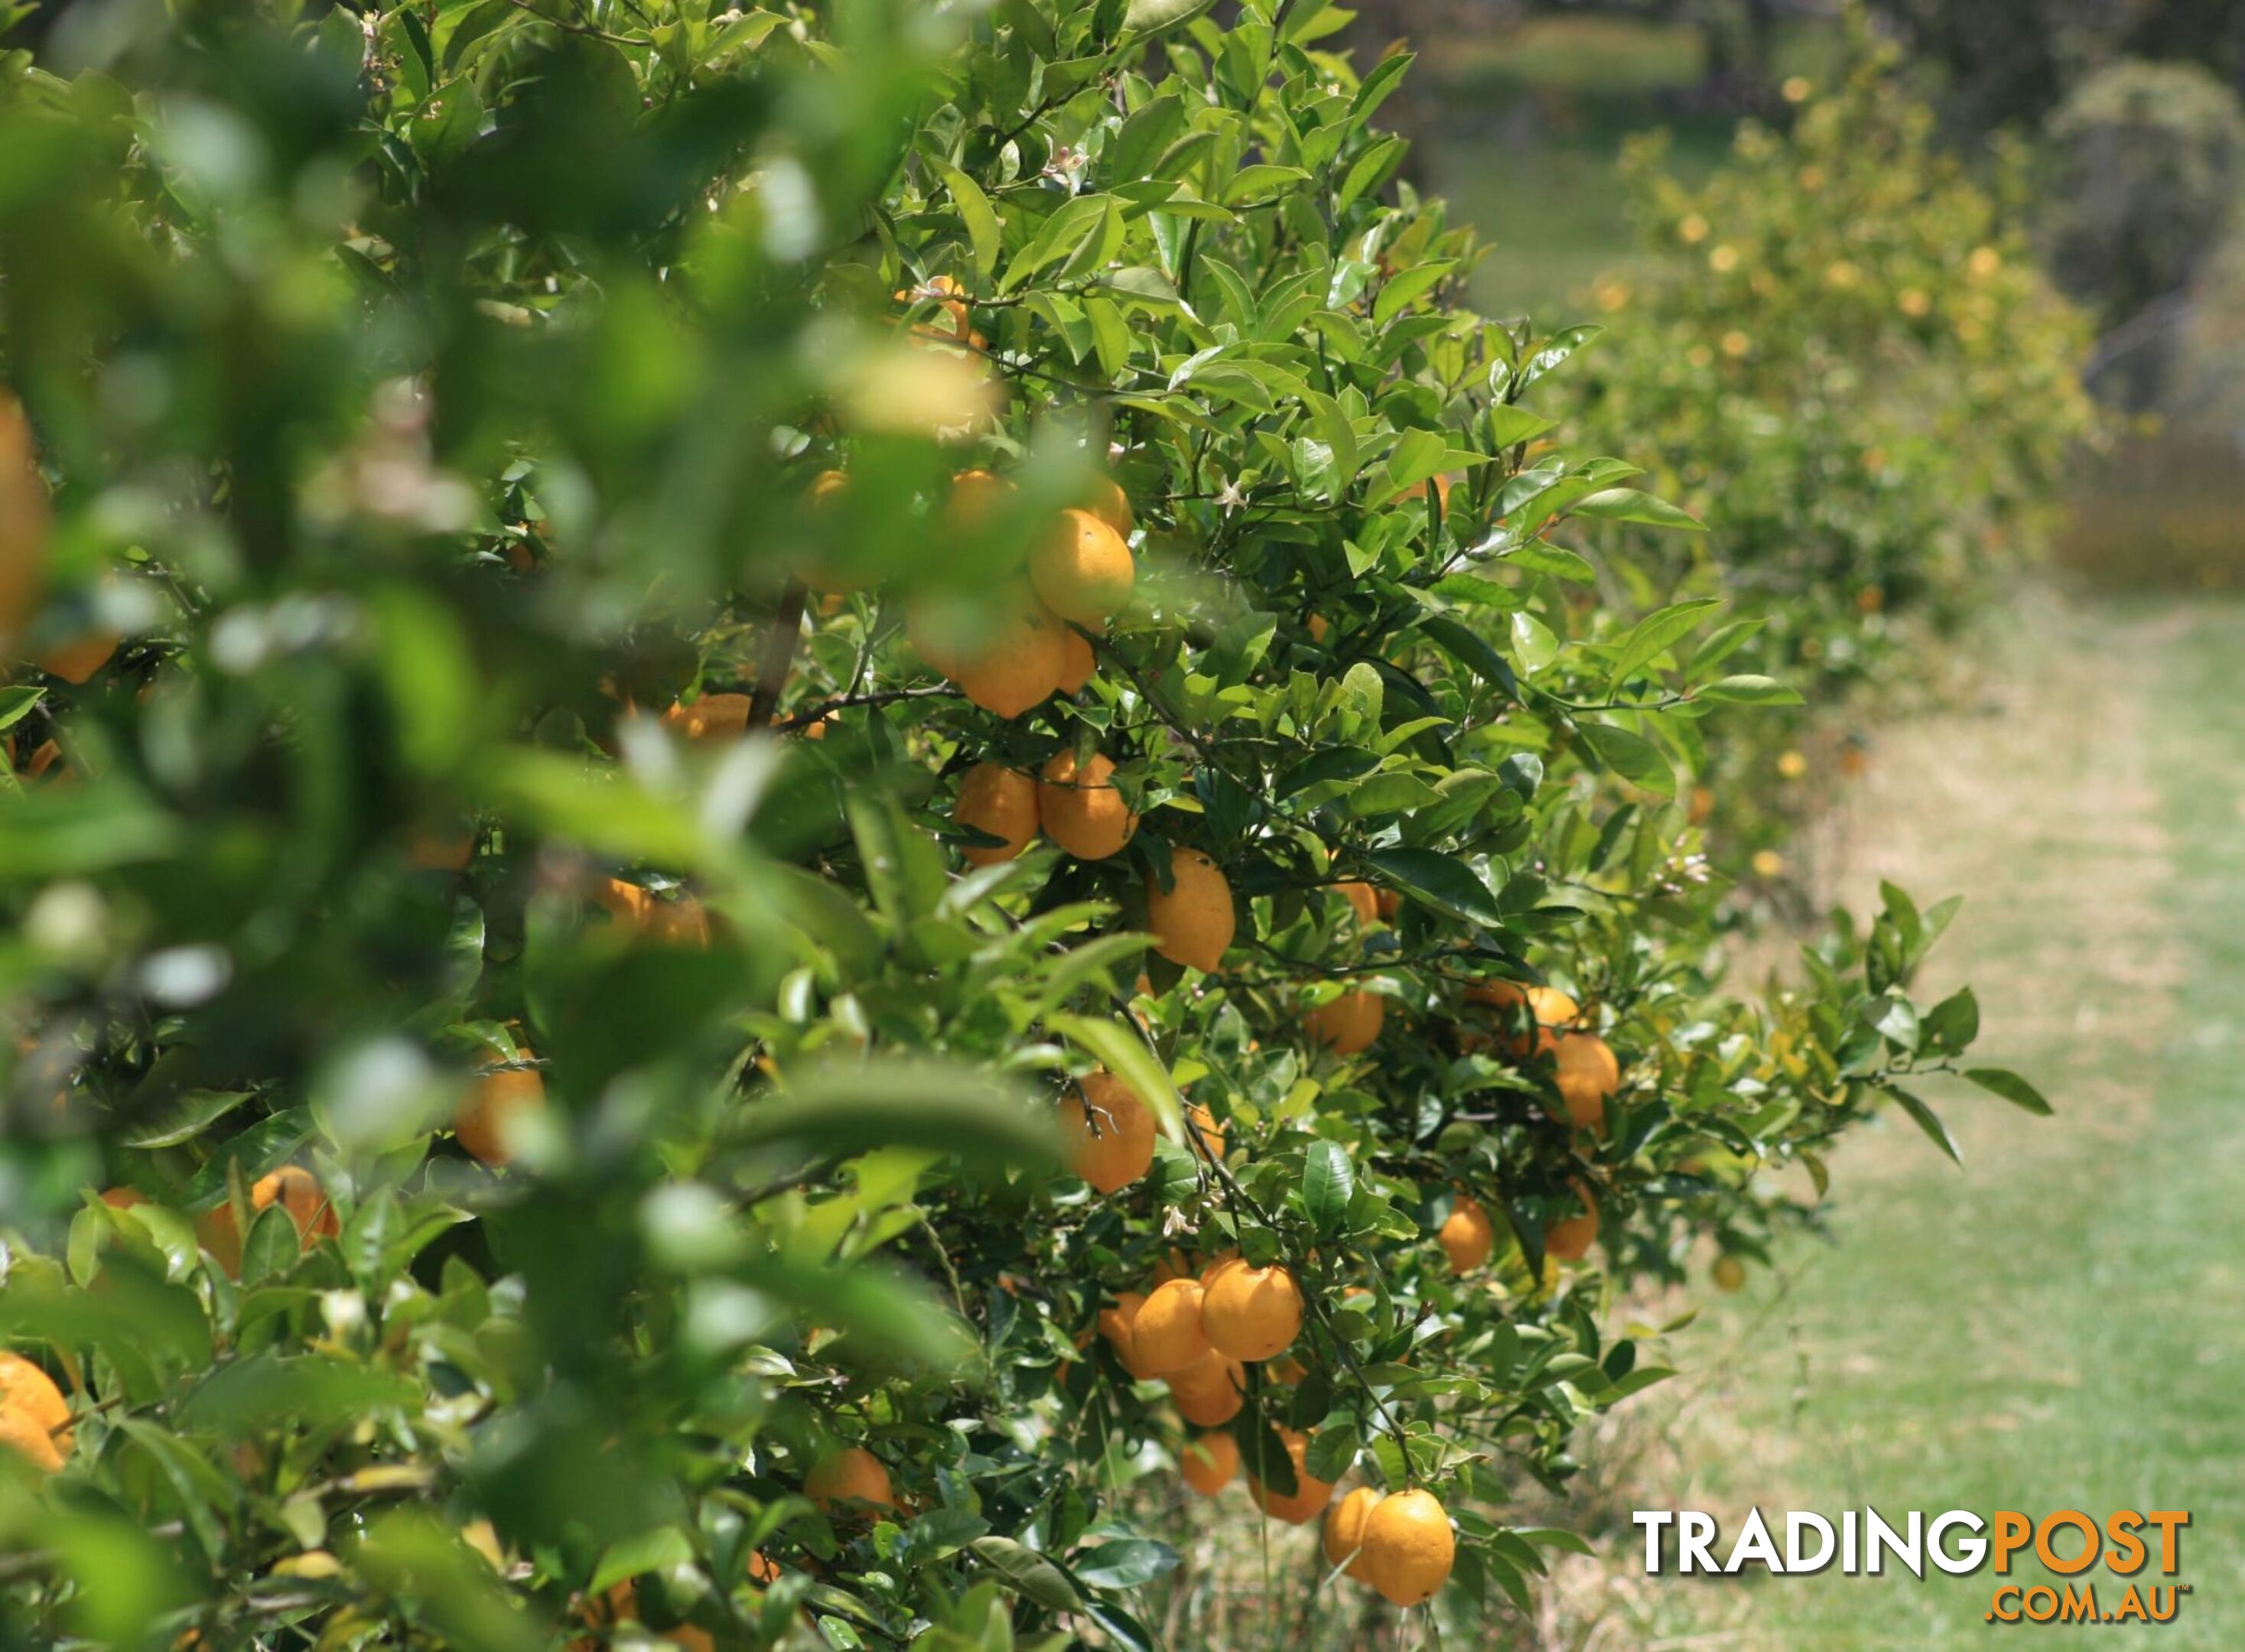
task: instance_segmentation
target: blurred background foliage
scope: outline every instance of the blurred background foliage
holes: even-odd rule
[[[1834,917],[1785,983],[1731,985],[1722,938],[1764,913],[1809,756],[1841,762],[1844,695],[1890,691],[2049,529],[2052,491],[2092,422],[2074,378],[2086,325],[2054,292],[2014,179],[2035,158],[1944,146],[1921,68],[1815,17],[1616,18],[1635,56],[1546,30],[1487,61],[1551,86],[1544,110],[1665,111],[1683,63],[1704,134],[1628,163],[1640,243],[1600,245],[1624,192],[1611,158],[1468,203],[1499,257],[1424,185],[1468,166],[1382,130],[1429,131],[1407,56],[1339,55],[1379,20],[1314,4],[770,8],[477,0],[376,9],[14,6],[0,81],[0,626],[13,633],[0,850],[7,1060],[0,1327],[68,1410],[7,1401],[58,1456],[0,1452],[0,1628],[24,1643],[241,1646],[896,1645],[1368,1643],[1420,1634],[1295,1537],[1251,1586],[1186,1567],[1181,1529],[1256,1529],[1237,1490],[1200,1504],[1177,1490],[1200,1412],[1273,1503],[1347,1479],[1438,1493],[1460,1539],[1438,1622],[1471,1635],[1518,1610],[1566,1532],[1526,1522],[1524,1492],[1564,1493],[1579,1424],[1668,1375],[1664,1330],[1627,1307],[1707,1264],[1733,1282],[1780,1228],[1814,1223],[1833,1138],[1882,1108],[1954,1151],[1931,1098],[2045,1107],[2025,1080],[1966,1063],[1978,1005],[1910,992],[1955,904]],[[1299,1282],[1299,1336],[1201,1404],[1135,1364],[1125,1313],[1139,1291],[1233,1249]],[[1162,1130],[1119,1183],[1063,1141],[1103,1067]],[[1056,518],[1102,559],[1097,579],[1053,572]],[[1543,247],[1554,273],[1511,290],[1507,260]]]

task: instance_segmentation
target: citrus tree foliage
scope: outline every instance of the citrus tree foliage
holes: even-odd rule
[[[1998,146],[1976,173],[1932,139],[1933,116],[1898,83],[1893,57],[1852,35],[1852,65],[1829,89],[1790,85],[1802,98],[1784,129],[1746,124],[1726,164],[1698,188],[1665,171],[1658,141],[1638,145],[1627,163],[1652,264],[1643,278],[1611,277],[1597,289],[1612,331],[1587,358],[1569,412],[1594,440],[1626,444],[1666,492],[1706,523],[1698,579],[1768,623],[1746,654],[1758,667],[1832,691],[1909,660],[1926,633],[1909,619],[1951,625],[2048,535],[2059,482],[2093,425],[2078,373],[2088,343],[2085,323],[2033,261],[2018,207],[2021,157]]]
[[[1314,1519],[1331,1480],[1433,1492],[1459,1531],[1448,1604],[1523,1597],[1552,1535],[1507,1528],[1520,1489],[1563,1480],[1577,1425],[1666,1373],[1659,1339],[1609,1333],[1613,1293],[1802,1213],[1759,1173],[1804,1163],[1889,1095],[1946,1142],[1916,1087],[1956,1069],[1977,1022],[1969,992],[1920,1007],[1909,983],[1949,915],[1892,891],[1876,924],[1812,954],[1800,988],[1759,1005],[1717,991],[1695,836],[1672,795],[1784,688],[1732,668],[1746,632],[1713,596],[1621,602],[1541,531],[1570,516],[1694,531],[1615,461],[1556,445],[1536,403],[1578,336],[1517,337],[1455,308],[1471,240],[1389,179],[1401,151],[1370,123],[1403,61],[1360,79],[1319,45],[1343,17],[1307,0],[1216,25],[1160,3],[770,11],[490,0],[367,12],[245,7],[65,13],[47,67],[10,58],[0,125],[0,289],[10,402],[0,422],[10,779],[0,813],[6,1055],[4,1388],[0,1600],[15,1639],[223,1646],[872,1645],[1152,1644],[1141,1594],[1177,1557],[1133,1491],[1188,1442],[1122,1312],[1159,1269],[1270,1265],[1226,1334],[1284,1341],[1196,1400],[1281,1512]],[[1413,1500],[1413,1599],[1448,1528]],[[1205,1518],[1246,1530],[1256,1514],[1233,1490]]]

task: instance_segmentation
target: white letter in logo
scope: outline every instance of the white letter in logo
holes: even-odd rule
[[[1944,1552],[1942,1542],[1943,1533],[1957,1526],[1977,1534],[1984,1528],[1981,1518],[1968,1511],[1952,1510],[1936,1518],[1929,1529],[1927,1541],[1930,1555],[1935,1565],[1946,1573],[1957,1575],[1969,1574],[1980,1567],[1989,1546],[1986,1538],[1977,1536],[1957,1541],[1954,1560]]]
[[[1782,1572],[1783,1566],[1774,1542],[1757,1506],[1750,1509],[1747,1520],[1731,1551],[1724,1569],[1726,1574],[1735,1574],[1748,1561],[1757,1561],[1774,1572]]]
[[[1788,1511],[1786,1520],[1786,1571],[1792,1574],[1809,1574],[1824,1569],[1832,1558],[1835,1538],[1833,1527],[1822,1516],[1811,1512]],[[1803,1556],[1803,1534],[1813,1529],[1821,1540],[1813,1557]]]
[[[1660,1571],[1660,1545],[1662,1530],[1675,1519],[1672,1511],[1638,1511],[1631,1513],[1632,1524],[1645,1528],[1645,1569],[1646,1576],[1658,1575]]]
[[[1712,1574],[1721,1569],[1712,1555],[1709,1546],[1717,1534],[1717,1523],[1712,1515],[1700,1511],[1681,1511],[1679,1524],[1679,1572],[1688,1574],[1696,1568]]]

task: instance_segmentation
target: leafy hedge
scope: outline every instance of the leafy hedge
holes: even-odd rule
[[[1441,1612],[1525,1591],[1557,1534],[1509,1529],[1500,1512],[1523,1483],[1563,1481],[1577,1425],[1665,1374],[1663,1337],[1606,1330],[1612,1297],[1807,1215],[1774,1181],[1890,1098],[1946,1145],[1925,1102],[1977,1032],[1970,992],[1920,1007],[1909,983],[1954,907],[1889,906],[1767,1004],[1712,991],[1711,892],[1677,790],[1788,690],[1733,667],[1751,631],[1710,597],[1619,602],[1544,531],[1565,518],[1692,530],[1615,459],[1571,457],[1535,405],[1581,336],[1520,337],[1455,307],[1472,240],[1391,179],[1402,151],[1369,123],[1406,61],[1357,77],[1319,46],[1343,15],[1307,0],[1215,24],[1158,0],[942,12],[868,1],[837,15],[483,0],[356,14],[277,7],[64,14],[46,68],[9,58],[0,122],[1,376],[0,542],[22,668],[2,703],[14,769],[0,816],[0,1008],[10,1030],[0,1334],[31,1361],[0,1369],[0,1609],[12,1638],[222,1646],[771,1645],[812,1619],[827,1645],[1155,1644],[1142,1594],[1177,1557],[1130,1490],[1188,1447],[1128,1315],[1134,1294],[1239,1251],[1251,1296],[1165,1321],[1164,1337],[1289,1344],[1177,1399],[1235,1445],[1271,1508],[1312,1519],[1345,1474],[1440,1496],[1459,1544]],[[1983,1089],[2038,1109],[2022,1080],[1976,1068]]]

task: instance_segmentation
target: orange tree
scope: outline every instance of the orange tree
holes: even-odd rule
[[[1606,276],[1592,291],[1610,330],[1566,385],[1562,411],[1589,440],[1620,444],[1709,530],[1686,545],[1626,529],[1590,536],[1621,567],[1656,556],[1688,592],[1730,595],[1736,616],[1761,622],[1739,664],[1807,687],[1818,713],[1767,718],[1710,766],[1724,792],[1723,854],[1783,842],[1784,816],[1754,816],[1753,802],[1797,789],[1770,785],[1772,766],[1841,694],[1924,676],[1928,647],[1969,624],[2048,540],[2066,471],[2099,431],[2079,377],[2090,329],[2037,263],[2024,213],[2025,156],[2002,145],[1975,159],[1941,146],[1932,114],[1906,87],[1893,52],[1850,29],[1847,60],[1828,85],[1788,82],[1792,106],[1780,125],[1745,124],[1725,164],[1697,186],[1668,172],[1658,138],[1633,148],[1625,163],[1647,257],[1638,269]]]
[[[1123,1492],[1159,1461],[1212,1493],[1243,1467],[1271,1516],[1311,1521],[1352,1474],[1326,1554],[1401,1606],[1524,1594],[1550,1542],[1500,1518],[1523,1481],[1563,1482],[1577,1425],[1665,1374],[1658,1340],[1608,1334],[1612,1293],[1811,1213],[1767,1181],[1891,1098],[1945,1143],[1917,1088],[1956,1074],[2038,1109],[2022,1080],[1959,1060],[1977,1029],[1969,992],[1921,1008],[1909,981],[1950,911],[1889,903],[1767,1004],[1722,996],[1679,775],[1784,688],[1726,667],[1745,633],[1706,600],[1617,606],[1542,531],[1565,517],[1692,529],[1613,459],[1567,455],[1534,403],[1576,338],[1518,336],[1454,307],[1472,240],[1390,179],[1401,149],[1369,123],[1404,61],[1360,78],[1318,45],[1342,16],[1306,0],[1214,24],[1160,3],[709,12],[650,1],[487,0],[364,11],[191,7],[56,30],[54,66],[8,57],[0,122],[0,626],[10,634],[0,863],[7,1070],[0,1328],[0,1609],[13,1639],[216,1647],[766,1645],[810,1631],[831,1645],[1154,1644],[1137,1598],[1177,1557]]]

